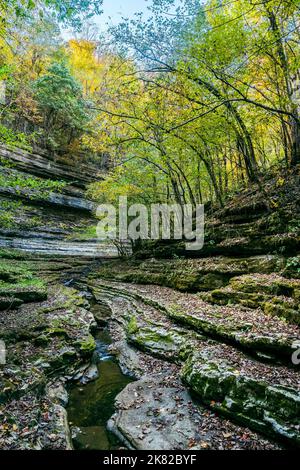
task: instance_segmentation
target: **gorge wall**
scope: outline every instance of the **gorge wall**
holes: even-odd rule
[[[7,248],[13,248],[38,254],[88,257],[92,258],[116,256],[116,251],[112,245],[98,243],[96,233],[96,226],[97,222],[95,216],[96,204],[85,197],[85,190],[88,184],[103,177],[96,167],[81,164],[75,165],[62,163],[49,158],[46,154],[33,154],[17,149],[11,150],[0,145],[0,247]]]

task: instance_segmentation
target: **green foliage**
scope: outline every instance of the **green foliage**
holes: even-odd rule
[[[3,6],[6,11],[14,11],[16,17],[25,17],[31,15],[33,10],[38,10],[41,16],[45,10],[50,8],[52,14],[56,16],[57,20],[68,25],[78,28],[81,26],[83,18],[89,18],[96,14],[101,14],[101,10],[102,0],[42,0],[41,2],[36,0],[5,0],[5,2],[1,2],[1,8]]]
[[[27,258],[27,254],[19,250],[11,249],[7,249],[4,248],[0,249],[0,263],[4,262],[2,261],[3,259],[12,260],[24,260]]]
[[[108,133],[118,154],[125,153],[124,166],[130,182],[135,179],[130,173],[127,155],[140,159],[135,167],[131,165],[138,182],[140,169],[146,159],[153,177],[161,174],[166,190],[160,197],[178,202],[214,201],[223,206],[228,194],[256,181],[280,160],[292,166],[300,162],[299,113],[291,93],[299,66],[299,48],[296,44],[297,28],[291,26],[297,22],[297,2],[290,0],[280,3],[272,1],[258,2],[243,0],[236,2],[221,2],[209,0],[201,7],[197,1],[183,0],[177,8],[175,0],[153,0],[150,6],[152,16],[146,19],[139,15],[132,19],[123,19],[119,25],[109,29],[120,49],[136,56],[138,66],[142,62],[141,80],[140,99],[127,98],[120,83],[118,97],[110,101],[107,97],[100,102],[110,116],[111,128]],[[141,186],[144,197],[153,193],[146,180]],[[155,75],[145,73],[145,69],[155,71]]]
[[[11,261],[7,261],[1,260],[0,263],[0,278],[2,282],[12,282],[18,279],[20,281],[30,281],[35,278],[29,268],[29,265],[26,263],[11,263]]]
[[[17,194],[22,194],[25,192],[29,198],[33,199],[38,198],[47,198],[51,192],[60,192],[66,184],[64,182],[49,180],[45,180],[37,177],[20,175],[17,173],[13,173],[11,174],[0,174],[0,186],[4,188],[14,188]]]
[[[26,135],[22,133],[15,132],[7,127],[0,123],[0,143],[2,143],[8,146],[22,148],[22,149],[30,151],[31,150],[30,139],[31,141],[30,136]]]
[[[55,146],[59,144],[75,134],[80,135],[88,121],[88,117],[83,99],[81,86],[72,75],[68,67],[63,63],[53,63],[44,75],[36,80],[34,84],[35,95],[39,108],[43,115],[43,126],[49,143]]]
[[[97,234],[96,230],[97,228],[94,224],[93,226],[89,226],[83,229],[82,229],[75,233],[73,233],[71,237],[74,238],[84,240],[92,239],[96,239],[97,238]]]
[[[11,228],[15,226],[14,220],[14,216],[18,210],[22,207],[22,203],[21,202],[13,201],[9,201],[1,200],[0,203],[0,225],[1,227],[6,229]]]
[[[8,229],[13,227],[14,226],[13,215],[7,212],[2,212],[0,209],[0,226],[5,229]]]
[[[290,232],[299,233],[300,231],[300,221],[297,217],[297,219],[293,219],[289,222],[288,227],[288,231]]]
[[[24,20],[20,11],[16,27],[17,40],[10,39],[13,51],[3,40],[0,56],[0,75],[7,79],[8,102],[5,123],[10,122],[12,128],[31,127],[39,129],[36,143],[69,161],[76,156],[92,155],[109,163],[109,174],[105,180],[90,186],[87,196],[101,202],[116,202],[121,195],[128,195],[130,202],[157,203],[216,203],[223,207],[229,196],[255,183],[263,190],[260,180],[264,174],[296,166],[300,161],[299,107],[292,93],[299,70],[299,44],[296,27],[299,2],[291,0],[278,3],[274,0],[255,2],[248,0],[230,2],[187,0],[154,0],[149,2],[150,16],[137,15],[131,19],[122,19],[120,24],[109,28],[114,48],[99,47],[97,40],[73,39],[66,45],[60,40],[56,20],[79,23],[82,15],[97,12],[101,2],[44,0],[44,4],[53,15],[34,15],[33,20]],[[38,6],[24,0],[20,2],[9,1],[10,8],[33,9]],[[6,142],[19,140],[3,131]],[[290,231],[298,231],[297,220],[290,223]],[[274,221],[274,232],[278,224]]]
[[[4,64],[0,66],[0,80],[6,79],[11,71],[11,69],[10,65],[6,64]]]
[[[296,256],[298,257],[288,258],[286,265],[286,269],[291,271],[296,272],[299,274],[300,274],[300,256]]]

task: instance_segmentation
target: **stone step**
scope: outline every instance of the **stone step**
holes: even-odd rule
[[[219,289],[213,290],[212,292],[202,294],[201,298],[213,304],[222,305],[228,305],[239,304],[251,308],[261,308],[266,314],[281,317],[292,323],[300,324],[300,280],[296,279],[287,279],[274,274],[268,275],[257,274],[255,275],[248,275],[232,278],[229,282],[229,286]]]

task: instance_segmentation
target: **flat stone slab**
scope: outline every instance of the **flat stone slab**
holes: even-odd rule
[[[116,401],[118,412],[109,424],[109,428],[120,433],[127,442],[130,447],[141,450],[157,450],[184,449],[189,447],[189,442],[197,438],[197,426],[194,420],[192,422],[189,412],[189,403],[190,399],[189,394],[185,391],[178,392],[177,388],[171,386],[167,388],[157,383],[155,378],[150,376],[142,379],[126,387],[124,391],[119,394]],[[180,401],[180,407],[177,406]]]
[[[112,244],[98,242],[69,242],[57,240],[52,240],[41,238],[28,239],[20,238],[12,238],[0,237],[0,248],[9,248],[32,253],[39,254],[67,256],[77,256],[95,258],[118,258],[119,255],[116,247]]]
[[[213,413],[195,405],[188,392],[175,377],[167,374],[155,374],[146,376],[139,380],[128,385],[116,398],[116,413],[108,423],[108,429],[114,433],[128,448],[140,450],[178,450],[233,449],[279,449],[277,445],[266,441],[246,428],[242,428],[220,418]]]

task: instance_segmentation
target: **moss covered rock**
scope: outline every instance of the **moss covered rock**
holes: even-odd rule
[[[90,334],[90,336],[81,341],[77,342],[77,346],[79,350],[81,356],[86,357],[91,357],[96,349],[96,345],[95,340]]]
[[[292,323],[300,324],[299,293],[300,281],[296,279],[287,279],[275,274],[269,275],[257,274],[255,275],[246,275],[232,278],[228,286],[224,288],[214,290],[208,294],[202,294],[201,298],[214,304],[223,305],[228,305],[239,304],[251,308],[261,308],[268,315],[281,317]]]
[[[227,285],[232,277],[245,274],[258,272],[263,273],[277,272],[284,268],[285,262],[284,257],[273,255],[266,255],[243,258],[232,258],[221,256],[197,259],[153,259],[141,261],[136,260],[114,261],[104,263],[94,272],[90,276],[91,279],[101,279],[115,280],[122,282],[132,282],[142,284],[154,284],[174,288],[180,291],[187,292],[209,291],[220,288]]]
[[[292,388],[270,385],[262,379],[254,379],[242,373],[226,362],[208,360],[200,354],[196,354],[187,361],[182,371],[182,379],[197,395],[201,401],[229,417],[258,431],[285,439],[300,447],[299,417],[300,413],[300,392]]]
[[[47,299],[47,290],[45,286],[39,283],[36,285],[26,285],[18,284],[20,285],[8,284],[0,284],[0,297],[14,297],[24,302],[37,302],[42,301]]]
[[[13,296],[0,296],[0,311],[10,309],[19,307],[23,302],[22,300],[17,298]]]
[[[148,352],[153,356],[165,359],[169,361],[180,362],[186,359],[193,349],[193,343],[189,334],[185,334],[176,329],[167,329],[162,326],[158,327],[151,325],[139,328],[136,322],[134,330],[132,327],[132,320],[127,327],[127,340],[139,349],[143,351]]]
[[[218,340],[229,342],[236,346],[250,351],[255,354],[260,353],[265,353],[289,361],[293,353],[293,344],[296,337],[288,337],[284,334],[279,333],[273,334],[255,332],[249,317],[249,322],[234,320],[231,324],[227,324],[209,319],[207,320],[199,316],[187,313],[178,308],[173,307],[167,310],[168,316],[178,323],[189,327],[198,332]]]

